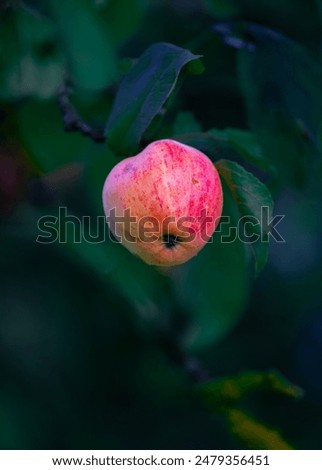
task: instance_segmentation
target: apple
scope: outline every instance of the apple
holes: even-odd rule
[[[103,205],[109,228],[116,238],[131,252],[149,264],[161,266],[174,266],[185,262],[197,254],[211,237],[219,222],[223,204],[223,196],[220,178],[214,165],[206,155],[193,147],[168,139],[152,142],[138,155],[125,159],[116,165],[107,176],[103,190]]]

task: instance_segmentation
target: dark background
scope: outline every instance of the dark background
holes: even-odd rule
[[[270,187],[275,203],[275,213],[286,215],[278,228],[286,242],[280,245],[272,241],[267,266],[255,281],[250,274],[249,262],[239,244],[217,251],[208,246],[196,259],[175,270],[163,271],[145,265],[112,242],[90,246],[54,243],[49,245],[36,244],[38,218],[46,214],[57,214],[58,206],[67,206],[71,214],[103,215],[100,199],[101,186],[109,170],[120,159],[104,144],[98,144],[79,134],[66,133],[56,100],[57,90],[67,71],[74,80],[73,102],[83,117],[97,129],[102,129],[110,111],[120,78],[142,52],[154,42],[165,41],[203,55],[204,73],[181,77],[172,103],[157,134],[146,132],[143,142],[187,132],[234,128],[258,130],[249,112],[252,106],[239,70],[239,53],[212,31],[213,23],[232,19],[253,22],[276,30],[305,47],[300,52],[294,47],[293,69],[281,43],[274,48],[280,52],[280,63],[274,59],[274,76],[281,94],[288,93],[288,110],[307,133],[305,117],[321,111],[321,87],[315,85],[320,75],[321,27],[321,3],[311,0],[178,0],[166,1],[122,0],[2,1],[0,32],[0,199],[1,221],[0,246],[0,447],[4,449],[149,449],[206,449],[275,448],[322,449],[322,357],[321,162],[308,143],[300,147],[290,126],[261,121],[265,133],[264,150],[276,168],[273,176],[247,162],[243,163]],[[260,379],[254,387],[247,377],[234,399],[224,387],[230,375],[235,387],[248,370],[257,378],[273,369],[283,374],[284,392]],[[223,378],[219,388],[224,404],[216,396],[209,407],[197,380],[203,368],[213,380]],[[270,49],[264,47],[256,66],[263,71],[249,87],[256,87],[270,59]],[[307,87],[302,94],[295,86],[298,77],[305,79]],[[303,397],[298,392],[286,380],[303,389]],[[274,100],[274,83],[269,86]]]

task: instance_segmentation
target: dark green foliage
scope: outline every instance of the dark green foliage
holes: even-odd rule
[[[321,42],[321,10],[319,1],[293,0],[205,0],[201,2],[126,0],[7,0],[0,6],[0,219],[0,376],[0,448],[52,449],[161,448],[262,449],[319,448],[322,417],[320,365],[321,350],[321,258],[321,157],[322,75],[319,54]],[[106,175],[120,159],[134,154],[158,138],[172,138],[203,151],[212,160],[220,174],[224,191],[224,215],[212,239],[195,259],[175,268],[162,269],[144,264],[113,239],[107,231],[100,197]],[[82,120],[95,129],[106,131],[107,143],[98,144],[78,134],[65,132],[56,99],[58,88],[66,77],[71,84],[71,101]],[[275,243],[264,230],[261,207],[272,209],[274,200],[274,214],[286,215],[278,228],[286,243]],[[49,244],[38,243],[42,217],[47,217],[58,239]],[[235,235],[239,223],[245,237],[263,236],[250,245]],[[63,207],[67,223],[58,223]],[[260,225],[248,224],[255,216]]]
[[[242,86],[245,94],[251,124],[257,134],[266,156],[272,160],[277,167],[283,179],[287,178],[294,184],[302,184],[307,174],[307,167],[311,164],[314,157],[319,152],[320,142],[322,107],[322,93],[320,84],[322,80],[322,68],[317,59],[301,46],[277,34],[266,29],[249,25],[247,30],[255,39],[256,49],[253,53],[241,52],[239,62]]]
[[[93,9],[93,3],[89,0],[71,0],[67,2],[57,2],[54,0],[49,0],[50,12],[57,26],[57,30],[71,75],[77,85],[91,91],[97,91],[106,87],[115,80],[117,73],[115,50],[112,42],[109,36],[109,32],[102,20],[99,10]],[[69,18],[68,27],[66,27],[66,18]]]
[[[322,107],[322,93],[320,84],[322,80],[322,68],[316,57],[299,44],[274,31],[262,26],[247,23],[243,24],[222,25],[215,28],[223,36],[223,40],[228,44],[241,49],[238,55],[238,61],[240,80],[245,98],[249,117],[250,124],[256,134],[265,156],[275,164],[282,178],[287,179],[294,185],[303,185],[308,171],[307,164],[312,164],[313,158],[318,155],[321,157],[321,144],[320,140]]]

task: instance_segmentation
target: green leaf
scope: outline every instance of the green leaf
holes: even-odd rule
[[[270,163],[263,155],[262,151],[257,141],[256,136],[252,132],[240,129],[230,128],[223,129],[225,130],[212,129],[208,131],[210,134],[215,136],[219,139],[226,143],[239,153],[245,160],[258,167],[264,170],[272,170]]]
[[[250,393],[263,390],[282,394],[291,398],[301,398],[303,394],[302,390],[287,380],[282,374],[274,370],[266,372],[256,371],[243,372],[237,375],[223,377],[201,385],[198,388],[200,393],[208,408],[213,411],[217,411],[227,407],[235,406]]]
[[[173,133],[176,134],[182,134],[194,132],[201,132],[202,130],[200,123],[196,120],[195,116],[190,112],[183,111],[178,113],[175,120],[173,127]]]
[[[88,90],[93,91],[99,91],[111,84],[117,78],[117,67],[114,48],[107,29],[104,24],[99,12],[95,7],[94,3],[89,0],[70,0],[62,2],[58,2],[55,0],[50,0],[50,7],[52,15],[57,25],[64,52],[66,56],[75,84]]]
[[[208,156],[211,160],[215,162],[219,159],[223,158],[232,159],[238,159],[242,158],[261,169],[274,171],[268,159],[263,156],[261,149],[254,134],[248,131],[237,129],[228,128],[223,130],[215,129],[211,129],[206,133],[200,132],[180,133],[173,138],[178,141],[197,148]]]
[[[143,15],[145,8],[145,6],[141,0],[109,0],[107,4],[100,6],[100,12],[104,17],[105,24],[106,24],[113,42],[117,46],[122,45],[127,40],[133,36],[139,28],[143,20]]]
[[[109,143],[120,153],[127,153],[136,150],[139,142],[144,132],[148,127],[152,120],[160,111],[174,88],[181,69],[188,63],[200,57],[186,50],[168,43],[158,43],[151,46],[145,51],[122,81],[118,90],[112,110],[106,126],[106,133]]]
[[[237,375],[223,377],[198,386],[198,390],[204,403],[210,411],[216,413],[221,413],[225,416],[228,428],[231,433],[248,448],[253,449],[290,449],[290,446],[281,435],[279,431],[272,429],[263,423],[260,423],[246,412],[240,409],[241,403],[250,393],[261,391],[268,391],[282,394],[292,398],[300,398],[303,394],[302,390],[288,381],[284,376],[277,371],[272,370],[267,372],[255,371],[243,372]]]
[[[35,16],[26,11],[18,10],[14,12],[7,12],[1,23],[0,34],[0,53],[1,59],[0,82],[0,98],[7,99],[15,99],[30,96],[42,98],[48,98],[54,95],[62,79],[63,71],[62,57],[55,45],[55,32],[53,26],[49,20]]]
[[[46,102],[36,101],[31,101],[23,104],[17,111],[16,116],[19,138],[33,163],[42,172],[49,172],[69,162],[79,161],[83,161],[90,157],[90,150],[91,141],[78,134],[71,134],[64,131],[62,120],[57,103],[50,101]]]
[[[218,160],[223,158],[232,159],[238,158],[239,154],[221,135],[213,133],[193,132],[195,133],[180,134],[174,136],[174,139],[185,144],[196,148],[201,151],[206,155],[214,162]]]
[[[220,160],[215,164],[222,178],[228,185],[243,221],[244,231],[242,241],[248,244],[251,248],[253,253],[255,265],[255,273],[256,275],[262,270],[266,263],[269,249],[269,243],[268,230],[269,228],[264,211],[267,211],[267,215],[271,217],[273,206],[273,202],[269,191],[264,184],[259,181],[253,174],[248,172],[241,166],[234,162],[226,160]],[[239,230],[239,239],[242,233]]]
[[[254,47],[241,50],[238,56],[240,79],[247,107],[250,125],[256,134],[264,154],[279,170],[281,178],[297,186],[304,184],[307,171],[311,166],[314,156],[321,152],[321,144],[319,137],[322,120],[322,65],[304,47],[273,31],[258,25],[246,24],[244,31],[253,38]]]
[[[231,331],[243,314],[249,296],[250,278],[245,247],[236,237],[234,231],[238,218],[236,207],[229,190],[224,183],[224,205],[222,221],[216,231],[211,242],[206,245],[196,257],[184,265],[173,268],[172,273],[173,284],[179,301],[183,307],[188,319],[188,324],[182,339],[184,347],[191,350],[200,350],[210,346],[221,339]],[[229,221],[226,220],[229,215]]]
[[[231,433],[249,449],[262,450],[289,450],[293,449],[287,441],[282,436],[279,431],[272,429],[264,424],[259,422],[245,412],[237,409],[229,409],[227,412],[227,424]]]

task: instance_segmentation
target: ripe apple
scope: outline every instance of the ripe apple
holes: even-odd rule
[[[103,189],[103,204],[106,217],[111,231],[126,248],[149,264],[163,266],[171,266],[183,263],[197,254],[209,240],[218,224],[222,212],[223,196],[220,178],[215,167],[206,155],[196,149],[173,140],[163,139],[152,143],[136,156],[124,159],[114,167],[107,177]]]

